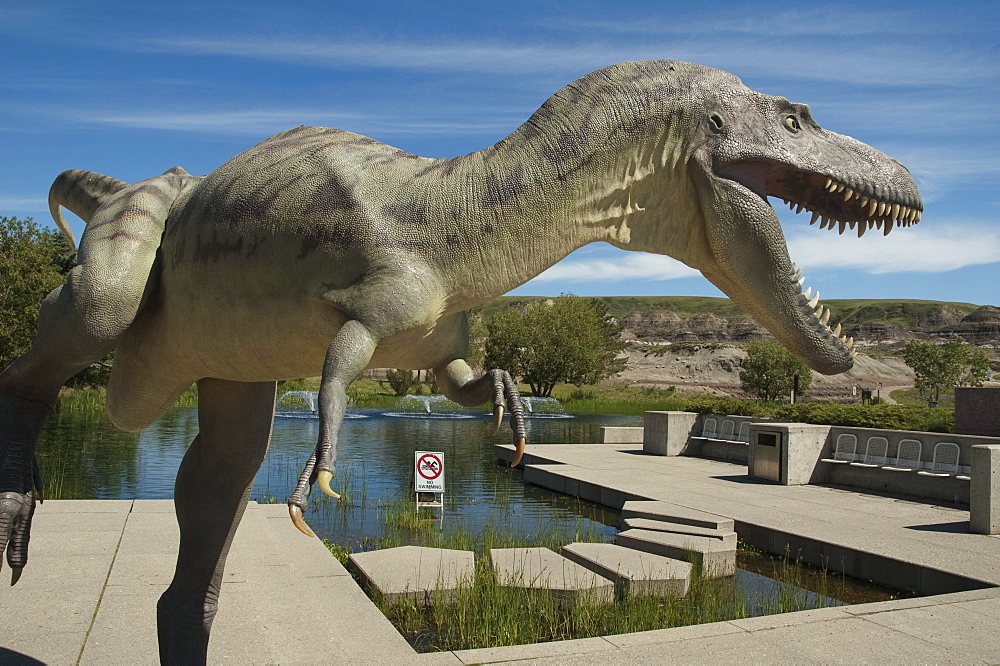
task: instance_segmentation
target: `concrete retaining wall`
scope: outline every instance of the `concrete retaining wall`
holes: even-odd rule
[[[643,435],[643,452],[656,455],[687,455],[747,463],[749,475],[755,476],[754,446],[702,437],[706,418],[716,418],[718,434],[725,419],[733,419],[737,433],[741,422],[750,421],[750,441],[755,443],[757,431],[778,432],[781,438],[781,461],[780,478],[771,479],[785,485],[825,483],[873,491],[904,495],[970,507],[972,532],[1000,535],[1000,438],[960,434],[952,434],[786,423],[723,415],[703,415],[687,412],[645,412]],[[930,467],[935,444],[945,441],[959,445],[959,473],[972,479],[930,477],[921,474],[822,462],[822,458],[833,458],[837,437],[842,434],[854,434],[858,439],[857,455],[862,456],[869,437],[880,436],[889,440],[887,463],[896,458],[900,439],[916,439],[922,442],[921,461],[925,468]]]
[[[643,443],[644,439],[644,427],[640,426],[628,427],[630,426],[601,426],[599,432],[599,443],[617,444],[632,443]]]

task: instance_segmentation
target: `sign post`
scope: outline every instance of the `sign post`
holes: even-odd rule
[[[444,452],[437,452],[416,451],[415,456],[415,475],[416,507],[418,513],[421,507],[437,508],[441,509],[440,519],[443,525],[444,471]]]

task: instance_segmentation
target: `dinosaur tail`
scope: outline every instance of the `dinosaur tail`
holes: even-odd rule
[[[125,182],[95,172],[79,170],[67,170],[60,174],[52,184],[48,197],[50,213],[54,221],[69,242],[71,252],[76,251],[76,243],[72,232],[65,220],[60,207],[65,207],[87,223],[106,197],[128,186]]]

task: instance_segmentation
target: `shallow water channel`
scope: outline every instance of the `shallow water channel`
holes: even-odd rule
[[[568,543],[578,534],[609,542],[618,531],[619,513],[521,482],[521,472],[496,463],[493,443],[510,441],[510,429],[505,425],[495,439],[490,434],[490,414],[471,412],[454,414],[414,411],[351,410],[342,428],[334,488],[344,496],[340,503],[314,490],[305,517],[318,536],[354,551],[373,548],[386,531],[386,515],[414,499],[414,452],[443,451],[445,466],[445,505],[442,520],[446,528],[460,527],[473,535],[488,526],[528,538],[542,536]],[[196,408],[176,408],[141,433],[124,433],[113,427],[103,412],[73,411],[53,414],[42,433],[37,451],[48,497],[67,499],[171,499],[176,471],[188,445],[198,432]],[[318,437],[318,420],[306,410],[281,409],[275,421],[270,450],[256,478],[251,498],[260,502],[285,502]],[[528,440],[534,443],[596,443],[601,425],[640,425],[641,417],[623,416],[536,414],[527,417]],[[825,606],[888,599],[890,592],[863,588],[837,578],[836,585],[825,583],[820,587],[834,598],[815,601]],[[741,552],[736,584],[755,588],[775,584],[768,578],[769,562]]]

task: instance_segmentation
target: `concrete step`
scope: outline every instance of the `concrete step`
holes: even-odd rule
[[[618,534],[615,539],[616,544],[642,551],[677,559],[688,560],[702,567],[703,575],[708,578],[715,578],[735,575],[736,546],[728,545],[716,538],[640,529],[629,529]]]
[[[721,530],[646,518],[623,518],[622,523],[623,529],[632,529],[632,528],[708,537],[718,539],[729,545],[736,545],[737,533],[733,531]]]
[[[675,595],[680,598],[686,596],[690,583],[692,566],[689,562],[606,543],[572,543],[563,547],[561,553],[567,558],[614,582],[618,594],[622,596],[660,596]]]
[[[645,500],[626,501],[622,508],[622,518],[644,518],[671,522],[726,531],[734,531],[734,520],[725,517],[663,501]]]
[[[390,601],[400,598],[410,598],[422,603],[430,604],[439,599],[450,600],[459,585],[471,585],[474,578],[474,553],[467,551],[411,546],[405,546],[381,550],[350,554],[347,567],[358,575],[365,590],[374,590]]]
[[[523,588],[551,594],[561,606],[567,607],[587,603],[611,603],[614,598],[614,584],[609,580],[547,548],[531,548],[491,549],[489,554],[491,566],[502,586]]]

